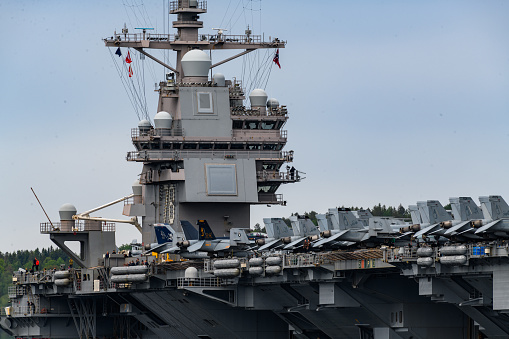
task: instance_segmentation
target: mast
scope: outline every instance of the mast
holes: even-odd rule
[[[270,41],[263,41],[261,35],[252,35],[250,29],[246,30],[245,35],[225,35],[223,29],[217,29],[217,34],[213,35],[207,34],[199,34],[199,29],[203,27],[203,21],[199,21],[199,15],[207,12],[207,1],[186,0],[170,1],[170,14],[177,14],[177,20],[172,22],[172,26],[177,29],[177,34],[157,34],[144,32],[131,34],[125,28],[121,34],[114,33],[114,36],[104,39],[106,47],[120,47],[133,48],[141,52],[151,58],[156,59],[145,51],[148,49],[161,49],[174,50],[176,53],[176,67],[174,68],[162,65],[176,73],[176,78],[177,82],[181,81],[182,75],[181,60],[183,55],[192,49],[209,50],[217,50],[244,49],[245,51],[234,57],[238,57],[247,53],[258,49],[275,48],[285,48],[286,42],[275,38]],[[219,62],[211,66],[212,68],[225,62],[233,60],[233,58],[229,58],[223,62]]]
[[[211,69],[257,49],[284,48],[286,42],[276,38],[271,41],[264,41],[260,35],[252,35],[249,29],[242,35],[225,35],[225,29],[215,28],[217,34],[201,34],[198,30],[204,26],[198,16],[207,12],[207,1],[184,0],[170,2],[170,13],[178,17],[173,23],[176,34],[156,34],[149,32],[130,34],[127,29],[104,40],[107,47],[133,48],[169,69],[165,80],[159,83],[159,100],[153,126],[144,119],[132,132],[132,141],[137,151],[127,153],[127,160],[144,163],[139,182],[143,187],[143,199],[126,207],[123,214],[133,217],[142,216],[143,243],[149,244],[155,241],[154,224],[167,223],[177,230],[181,229],[180,220],[186,220],[194,223],[199,219],[206,219],[216,235],[226,235],[232,227],[250,228],[250,206],[254,204],[286,204],[281,194],[275,193],[281,184],[297,182],[303,178],[293,167],[287,166],[281,170],[283,164],[293,161],[293,151],[283,151],[288,135],[282,128],[288,118],[286,107],[273,98],[269,100],[264,90],[255,88],[249,95],[251,107],[242,106],[245,96],[241,81],[226,79],[223,74],[216,73],[210,78]],[[176,63],[174,68],[150,55],[148,49],[168,49],[176,52]],[[242,50],[223,60],[213,63],[206,50],[231,50]]]

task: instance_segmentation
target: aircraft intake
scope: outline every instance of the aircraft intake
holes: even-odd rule
[[[441,222],[441,227],[445,229],[448,229],[452,227],[452,221],[443,221],[445,222]]]
[[[317,235],[311,235],[313,236],[308,236],[308,240],[310,241],[314,241],[319,239],[319,236]]]
[[[190,242],[186,240],[185,241],[181,241],[177,242],[177,246],[180,247],[186,248],[190,246]]]
[[[330,230],[326,230],[326,231],[321,232],[321,234],[320,234],[323,238],[327,238],[331,236],[332,235]]]
[[[292,240],[291,237],[284,237],[286,238],[282,238],[282,242],[285,244],[287,244],[291,243]]]
[[[479,228],[483,226],[483,224],[482,220],[475,220],[471,222],[472,227],[475,228]]]
[[[265,239],[257,239],[256,242],[257,245],[260,246],[264,245],[265,243]]]

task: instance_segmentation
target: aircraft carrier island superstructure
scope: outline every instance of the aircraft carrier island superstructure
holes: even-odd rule
[[[166,67],[168,74],[158,87],[159,103],[153,122],[142,120],[131,134],[135,150],[127,154],[127,161],[144,163],[141,174],[132,187],[133,193],[107,204],[79,213],[71,203],[60,207],[60,222],[42,223],[39,228],[73,259],[74,266],[34,272],[14,271],[9,294],[11,305],[0,311],[0,327],[15,338],[368,338],[378,339],[399,338],[509,338],[509,295],[506,291],[509,281],[509,207],[499,195],[480,197],[480,208],[468,197],[451,198],[452,215],[436,200],[423,201],[409,207],[413,223],[373,216],[370,212],[333,208],[317,216],[318,228],[306,217],[290,216],[291,228],[280,218],[264,218],[268,237],[249,238],[245,230],[249,225],[250,206],[254,204],[286,204],[282,196],[276,193],[281,184],[299,182],[303,174],[292,166],[293,152],[283,150],[288,138],[283,128],[288,116],[287,108],[260,89],[253,89],[248,95],[250,106],[246,107],[243,83],[212,71],[215,67],[258,49],[273,48],[278,63],[278,50],[287,43],[276,38],[265,41],[247,29],[244,35],[226,35],[221,29],[211,36],[198,31],[204,24],[197,19],[208,10],[206,1],[183,0],[170,2],[170,13],[177,15],[175,34],[129,33],[128,28],[105,39],[106,46],[115,49],[122,58],[135,51]],[[142,233],[142,243],[129,252],[115,253],[115,225],[118,221],[132,224]],[[124,219],[105,219],[90,214],[122,201]],[[151,48],[176,51],[176,66],[172,67],[148,53]],[[207,50],[243,50],[229,58],[213,63]],[[67,242],[80,242],[79,254],[72,251]]]

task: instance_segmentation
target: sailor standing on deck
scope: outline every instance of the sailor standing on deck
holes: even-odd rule
[[[39,270],[39,261],[35,256],[33,262],[32,270],[37,271]]]

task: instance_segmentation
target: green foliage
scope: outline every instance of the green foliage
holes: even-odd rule
[[[132,245],[130,244],[124,244],[119,247],[119,251],[126,250],[130,250],[132,249]]]
[[[409,210],[405,209],[401,203],[397,208],[395,207],[378,204],[373,207],[367,209],[375,216],[381,216],[399,218],[410,218]],[[310,218],[315,225],[318,225],[316,217],[317,212],[313,211],[309,212],[304,212],[304,215],[297,212],[290,214],[293,216],[305,216]],[[345,207],[344,205],[340,208],[347,208],[353,211],[363,210],[363,207],[355,207],[353,206],[349,207]],[[291,223],[289,218],[282,217],[283,221],[291,228]]]
[[[374,216],[394,217],[395,218],[410,218],[410,214],[408,210],[404,208],[401,204],[396,208],[391,206],[387,207],[385,206],[387,205],[382,205],[379,203],[380,204],[376,205],[371,209],[369,209],[373,215]]]
[[[39,270],[52,269],[61,265],[59,264],[67,264],[69,260],[68,256],[60,249],[55,249],[51,246],[50,248],[40,250],[38,249],[30,251],[26,250],[20,250],[11,253],[7,252],[6,253],[0,252],[0,307],[8,306],[8,287],[12,285],[12,272],[18,270],[18,268],[24,268],[28,270],[32,268],[33,261],[35,257],[40,261]]]

